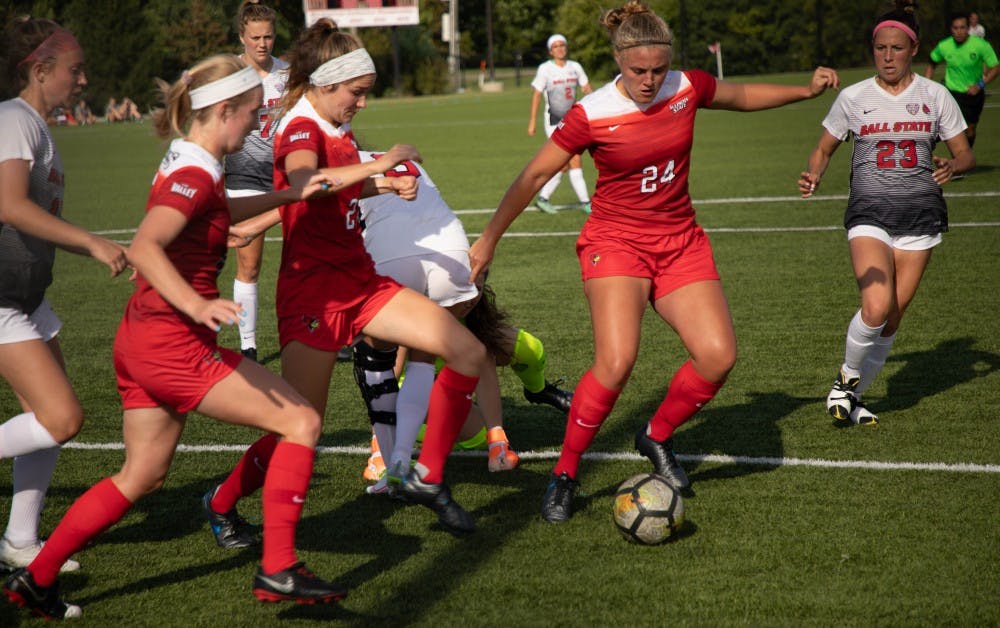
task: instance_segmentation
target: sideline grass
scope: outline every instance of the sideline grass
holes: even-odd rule
[[[248,593],[257,553],[227,553],[215,547],[199,512],[198,498],[236,462],[235,453],[179,453],[167,484],[79,556],[84,570],[62,580],[66,597],[84,606],[84,625],[310,625],[326,619],[338,624],[487,625],[997,625],[1000,479],[996,474],[686,463],[699,494],[686,502],[689,525],[680,541],[656,548],[633,547],[619,538],[610,521],[611,496],[618,482],[646,467],[636,461],[585,461],[577,515],[563,527],[544,524],[537,510],[552,461],[532,459],[510,474],[488,475],[483,458],[454,458],[447,469],[457,499],[473,511],[480,529],[471,539],[457,540],[436,529],[432,514],[362,495],[361,456],[321,455],[299,538],[302,555],[318,573],[348,583],[352,594],[337,608],[304,608],[257,604]],[[858,303],[842,231],[746,232],[743,228],[823,227],[841,224],[843,200],[697,203],[698,199],[793,196],[795,180],[816,140],[832,94],[782,109],[752,114],[700,111],[690,184],[701,224],[709,229],[740,339],[740,361],[718,398],[677,434],[679,453],[883,461],[1000,464],[995,418],[1000,401],[1000,294],[996,258],[1000,237],[997,197],[962,197],[949,200],[951,223],[991,223],[988,227],[954,227],[936,252],[884,373],[870,390],[871,405],[884,421],[875,429],[835,429],[821,403],[843,352],[843,332]],[[418,144],[433,177],[455,209],[491,208],[541,141],[524,134],[530,92],[520,91],[373,102],[356,120],[358,136],[379,149],[397,141]],[[590,332],[571,236],[504,239],[490,279],[513,321],[544,340],[551,376],[576,381],[590,363]],[[89,416],[78,442],[120,442],[120,412],[110,357],[111,339],[131,287],[88,260],[60,253],[50,299],[66,323],[61,338],[71,378]],[[163,144],[151,137],[148,124],[55,129],[67,176],[66,218],[92,229],[127,229],[137,225]],[[593,451],[630,452],[632,432],[654,410],[684,353],[675,335],[652,315],[645,320],[643,346],[632,380],[594,444]],[[62,455],[42,523],[47,532],[79,493],[120,466],[122,452],[69,450]],[[517,449],[552,450],[561,442],[564,418],[550,409],[525,404],[513,374],[501,375],[508,431]],[[368,427],[348,368],[341,364],[335,373],[322,444],[364,446]],[[947,192],[999,192],[1000,116],[991,98],[979,130],[977,173],[946,188]],[[272,297],[280,243],[267,244],[261,288],[261,354],[277,368]],[[255,435],[192,415],[184,444],[250,443]],[[554,217],[528,211],[514,224],[513,231],[569,233],[583,224],[583,213],[565,210]],[[823,184],[821,195],[846,194],[850,146],[842,146]],[[10,509],[10,463],[0,464],[0,514]],[[25,617],[0,603],[0,625],[14,625]],[[490,215],[463,215],[468,232],[479,232]],[[6,416],[17,411],[12,394],[3,389],[0,400]],[[569,204],[573,193],[563,184],[554,201]],[[219,283],[227,294],[233,274],[230,262]],[[251,498],[241,509],[259,518],[259,502]],[[227,329],[221,341],[234,347],[237,335]]]

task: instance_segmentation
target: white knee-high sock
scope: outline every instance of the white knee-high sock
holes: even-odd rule
[[[862,366],[870,351],[885,325],[884,321],[876,327],[871,327],[864,323],[859,310],[852,319],[848,328],[845,346],[845,357],[842,369],[849,378],[859,377]]]
[[[858,399],[877,376],[883,368],[895,339],[896,334],[889,336],[880,336],[875,340],[874,344],[868,353],[864,362],[861,367],[860,382],[854,391]]]
[[[546,199],[550,199],[561,181],[562,176],[562,172],[557,172],[551,179],[544,184],[539,194],[540,197]]]
[[[390,464],[401,461],[408,467],[416,439],[427,412],[431,390],[434,381],[435,371],[434,365],[421,362],[408,362],[406,366],[406,375],[397,398],[397,420],[395,440],[395,446],[391,453]]]
[[[53,447],[15,457],[13,468],[13,496],[8,523],[4,536],[16,549],[38,544],[38,531],[40,516],[61,448]]]
[[[52,436],[37,420],[34,413],[28,412],[13,417],[0,426],[0,458],[12,458],[43,449],[47,449],[61,445]]]
[[[587,203],[590,199],[589,194],[582,168],[573,168],[568,171],[570,183],[576,194],[580,203]]]
[[[394,449],[395,433],[395,426],[384,423],[377,422],[372,424],[373,430],[380,450],[383,454],[383,463],[388,461],[387,453],[391,453]]]
[[[240,305],[242,309],[238,320],[241,342],[241,350],[256,348],[256,328],[258,309],[258,294],[257,283],[248,283],[238,280],[234,280],[233,295],[233,300]]]

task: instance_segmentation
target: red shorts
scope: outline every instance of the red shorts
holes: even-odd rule
[[[670,235],[637,233],[623,230],[616,225],[591,220],[587,221],[577,241],[577,252],[583,280],[614,276],[625,276],[649,279],[653,283],[649,300],[654,301],[679,288],[695,282],[720,279],[714,260],[709,239],[701,227],[696,224],[682,233]]]
[[[381,275],[375,275],[373,281],[368,284],[367,295],[353,306],[338,310],[309,312],[280,316],[278,320],[279,343],[283,349],[290,341],[298,341],[312,348],[323,351],[335,352],[352,342],[383,307],[404,287],[392,279]]]
[[[216,345],[214,333],[210,338],[194,334],[189,327],[174,324],[136,323],[123,320],[119,327],[114,343],[113,356],[118,388],[125,410],[165,406],[183,414],[195,409],[213,386],[234,371],[243,358],[240,354]]]

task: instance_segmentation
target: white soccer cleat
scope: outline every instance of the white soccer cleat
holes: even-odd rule
[[[853,408],[850,414],[850,419],[854,425],[875,425],[879,422],[877,416],[866,408],[864,404],[859,400],[856,400]]]
[[[43,543],[41,542],[21,548],[16,548],[8,541],[6,537],[0,538],[0,563],[11,570],[28,566],[37,556],[41,550]],[[60,568],[60,573],[76,571],[80,569],[80,563],[69,558]]]
[[[829,414],[836,419],[841,420],[846,420],[850,419],[857,400],[854,392],[860,381],[859,377],[848,378],[841,369],[827,398],[826,405]]]

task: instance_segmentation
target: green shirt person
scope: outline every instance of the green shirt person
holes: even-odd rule
[[[969,19],[967,14],[954,14],[950,26],[952,36],[940,41],[930,53],[930,62],[925,72],[926,78],[932,78],[937,64],[942,62],[946,63],[945,85],[955,98],[968,126],[966,133],[970,146],[974,144],[977,124],[985,103],[985,87],[1000,71],[1000,63],[992,46],[984,39],[969,35]]]

